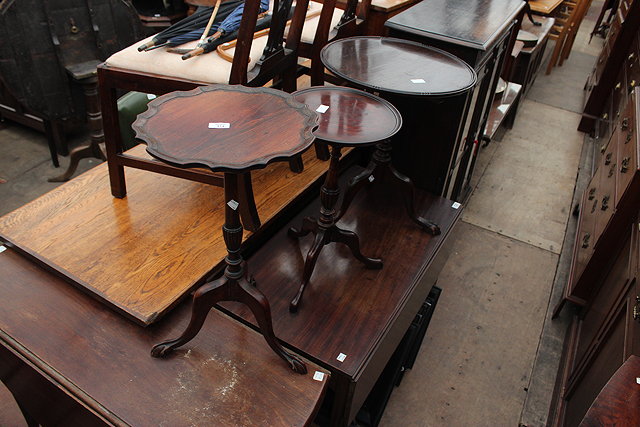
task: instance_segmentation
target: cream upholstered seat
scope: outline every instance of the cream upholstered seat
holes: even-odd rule
[[[228,83],[232,66],[231,62],[223,58],[215,51],[186,60],[181,60],[181,55],[169,52],[165,49],[161,48],[145,52],[138,52],[137,47],[153,37],[149,37],[126,48],[114,54],[105,61],[106,66],[132,71],[154,74],[205,83]],[[313,16],[309,19],[305,20],[300,40],[305,43],[313,43],[320,18],[319,12],[322,8],[322,4],[310,1],[306,16]],[[269,36],[263,35],[253,40],[251,47],[247,72],[251,72],[261,57]],[[342,15],[342,11],[338,9],[333,11],[330,28],[334,28],[338,23]],[[193,41],[181,46],[181,48],[194,48],[198,41]],[[236,49],[232,47],[226,52],[232,57]]]
[[[282,76],[282,87],[289,91],[295,90],[297,59],[297,47],[300,41],[308,0],[297,0],[298,6],[292,16],[289,33],[285,44],[283,40],[285,26],[291,5],[291,0],[277,0],[272,16],[269,36],[253,39],[259,11],[259,0],[245,0],[245,6],[238,32],[238,42],[235,49],[232,64],[214,52],[184,61],[177,55],[159,49],[148,52],[136,52],[140,42],[113,55],[98,67],[99,86],[110,181],[112,194],[119,198],[126,197],[126,187],[124,167],[132,167],[220,186],[222,182],[222,176],[211,172],[180,169],[152,160],[140,158],[124,153],[117,111],[118,91],[135,91],[159,95],[178,90],[189,90],[201,85],[217,83],[241,84],[260,87],[277,76]],[[248,229],[256,229],[260,224],[254,209],[246,215],[241,214]],[[301,163],[291,163],[294,170],[301,169]],[[250,176],[244,178],[246,188],[250,188]],[[252,200],[247,200],[242,206],[252,205]]]

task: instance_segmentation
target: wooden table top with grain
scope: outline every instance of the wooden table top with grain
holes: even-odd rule
[[[14,395],[23,409],[40,425],[144,425],[303,426],[311,422],[322,400],[329,378],[328,371],[308,361],[309,374],[301,375],[283,367],[279,357],[265,345],[262,335],[225,316],[216,310],[212,310],[201,332],[188,348],[177,350],[167,359],[152,358],[149,353],[153,344],[180,331],[189,320],[190,302],[181,303],[165,318],[147,329],[136,325],[14,251],[8,248],[0,256],[0,378]],[[317,371],[325,375],[320,382],[313,378]]]
[[[221,265],[227,253],[220,231],[224,221],[224,196],[222,188],[136,169],[127,170],[129,187],[127,197],[122,199],[111,197],[107,165],[103,164],[1,218],[0,223],[0,239],[66,278],[70,282],[111,306],[139,324],[148,325],[159,319],[190,290],[201,284],[205,277]],[[265,226],[325,173],[329,162],[319,161],[311,150],[303,155],[305,169],[300,175],[290,171],[288,164],[280,162],[254,172],[252,178],[257,208]],[[126,153],[151,160],[142,144]],[[245,230],[244,245],[256,234]]]

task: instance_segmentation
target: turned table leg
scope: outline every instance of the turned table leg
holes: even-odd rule
[[[236,174],[225,173],[225,223],[223,227],[223,234],[228,252],[224,274],[221,278],[204,284],[198,289],[194,295],[191,319],[187,327],[180,337],[155,345],[151,351],[152,357],[163,357],[176,348],[185,344],[195,337],[202,327],[209,311],[217,303],[223,301],[236,301],[246,304],[252,312],[265,339],[274,352],[289,364],[293,371],[303,374],[307,372],[305,364],[296,356],[286,351],[278,341],[274,334],[269,302],[266,298],[247,277],[246,264],[240,253],[243,231],[237,206],[238,188],[240,179]]]
[[[350,179],[339,211],[335,219],[336,222],[345,214],[354,197],[362,187],[371,182],[376,174],[386,172],[386,170],[390,170],[394,178],[401,183],[403,191],[403,196],[406,210],[410,218],[426,231],[433,235],[440,235],[440,230],[437,224],[418,215],[415,208],[415,188],[410,178],[399,172],[395,169],[391,163],[391,152],[392,148],[389,139],[377,143],[374,153],[370,162],[363,172]]]
[[[382,268],[383,264],[380,259],[366,257],[361,253],[358,236],[353,232],[336,227],[336,215],[335,206],[338,200],[340,193],[338,182],[339,167],[338,163],[341,156],[341,147],[332,145],[329,169],[324,183],[321,189],[320,198],[321,204],[320,215],[317,220],[309,217],[304,218],[301,229],[290,228],[288,233],[290,237],[300,238],[310,233],[314,233],[314,241],[306,256],[302,280],[298,292],[290,304],[290,312],[296,312],[301,302],[304,291],[311,277],[321,250],[324,246],[332,242],[342,243],[348,246],[355,258],[362,262],[366,268],[375,269]]]

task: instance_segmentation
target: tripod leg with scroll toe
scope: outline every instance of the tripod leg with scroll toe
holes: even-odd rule
[[[348,246],[355,258],[362,262],[367,269],[381,269],[383,265],[382,259],[366,257],[361,253],[359,239],[357,235],[353,232],[335,227],[333,230],[334,234],[332,240],[338,243],[342,243]]]
[[[290,302],[289,311],[293,313],[297,312],[300,303],[305,289],[309,281],[314,269],[321,250],[326,243],[325,240],[325,229],[318,229],[318,230],[313,243],[308,252],[305,260],[303,276],[299,289],[294,299]]]
[[[268,344],[276,354],[288,363],[293,371],[300,374],[307,374],[307,369],[304,363],[296,356],[286,351],[277,340],[273,328],[269,302],[265,296],[256,288],[251,285],[242,277],[238,282],[238,290],[237,300],[247,305],[250,309],[255,317],[261,332]]]
[[[369,177],[372,176],[378,165],[373,160],[368,164],[367,168],[357,175],[351,178],[348,183],[344,195],[339,211],[335,214],[335,222],[341,219],[349,207],[355,196],[363,186],[369,183]]]
[[[424,229],[426,231],[433,235],[439,235],[441,231],[438,225],[431,221],[419,216],[416,212],[414,200],[415,197],[413,184],[410,178],[399,172],[390,164],[390,168],[394,176],[402,183],[405,205],[407,212],[411,219]]]
[[[293,227],[289,228],[288,233],[289,237],[296,238],[303,237],[310,233],[316,234],[318,226],[317,224],[317,220],[312,217],[304,217],[302,225],[299,230]]]
[[[194,294],[191,319],[186,329],[179,338],[161,343],[154,346],[151,351],[152,357],[164,357],[174,349],[185,344],[194,338],[198,333],[202,327],[210,309],[219,301],[224,300],[227,288],[229,285],[226,275],[212,282],[207,283],[201,286]]]

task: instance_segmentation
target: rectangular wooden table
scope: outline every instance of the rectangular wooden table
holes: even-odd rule
[[[304,425],[312,420],[322,399],[328,378],[327,371],[307,361],[308,375],[295,374],[267,345],[261,335],[213,310],[200,334],[185,348],[164,359],[153,359],[149,353],[152,345],[181,331],[189,320],[190,302],[182,303],[161,321],[148,328],[142,328],[8,248],[0,256],[0,379],[14,395],[33,422],[43,425],[166,425],[170,426],[199,425],[249,426]],[[322,382],[312,379],[316,371],[326,373]]]
[[[129,191],[125,199],[111,197],[107,165],[103,164],[7,215],[0,219],[0,241],[8,242],[79,287],[142,325],[150,325],[166,313],[190,290],[202,283],[203,279],[222,262],[227,253],[220,230],[224,221],[224,203],[223,188],[132,168],[127,170]],[[291,172],[287,163],[278,162],[252,174],[256,205],[265,228],[287,207],[323,176],[329,163],[318,160],[311,149],[304,154],[305,169],[300,175]],[[145,158],[150,158],[142,144],[127,152]],[[244,242],[255,240],[255,233],[245,231]]]
[[[38,420],[87,423],[98,421],[119,424],[157,424],[156,419],[167,419],[170,425],[210,423],[207,414],[220,414],[221,425],[267,420],[270,424],[297,425],[312,416],[323,392],[321,385],[309,381],[310,376],[297,376],[289,371],[259,336],[241,325],[237,320],[251,326],[254,320],[244,306],[226,302],[224,308],[236,321],[232,321],[213,309],[199,336],[165,360],[152,359],[148,354],[152,344],[177,335],[188,321],[189,302],[180,303],[165,317],[144,329],[10,249],[0,254],[0,373],[0,378],[18,398],[24,408]],[[287,237],[288,226],[298,225],[304,215],[316,215],[320,206],[317,198],[248,258],[248,269],[270,302],[276,336],[289,348],[310,361],[309,370],[331,372],[332,398],[327,402],[333,426],[345,426],[353,420],[431,290],[448,255],[449,236],[462,211],[460,204],[420,192],[416,205],[418,213],[438,223],[443,233],[435,237],[421,230],[406,214],[401,195],[380,176],[369,189],[362,189],[339,225],[359,233],[363,254],[382,257],[385,264],[383,270],[366,270],[342,245],[334,244],[323,249],[298,314],[291,314],[287,307],[297,290],[310,237],[297,241]],[[345,173],[343,181],[360,169],[354,168]],[[164,205],[160,198],[155,209]]]
[[[448,254],[447,240],[462,210],[459,204],[420,191],[417,205],[418,213],[436,222],[443,232],[437,237],[423,231],[407,216],[401,197],[394,186],[381,181],[383,177],[377,177],[370,188],[359,193],[338,225],[359,235],[363,255],[382,258],[385,266],[380,270],[366,270],[344,245],[330,244],[322,250],[298,313],[289,313],[289,302],[296,294],[302,275],[304,259],[312,240],[310,236],[298,240],[288,237],[286,231],[291,226],[299,226],[304,216],[317,216],[319,205],[318,199],[306,208],[246,261],[260,288],[270,301],[275,331],[278,337],[297,352],[331,371],[332,379],[330,386],[334,391],[330,426],[343,426],[352,421],[435,283]],[[254,320],[250,311],[240,304],[224,302],[224,308],[250,325]],[[346,173],[343,181],[357,171],[355,167]],[[341,362],[340,353],[346,356]]]

